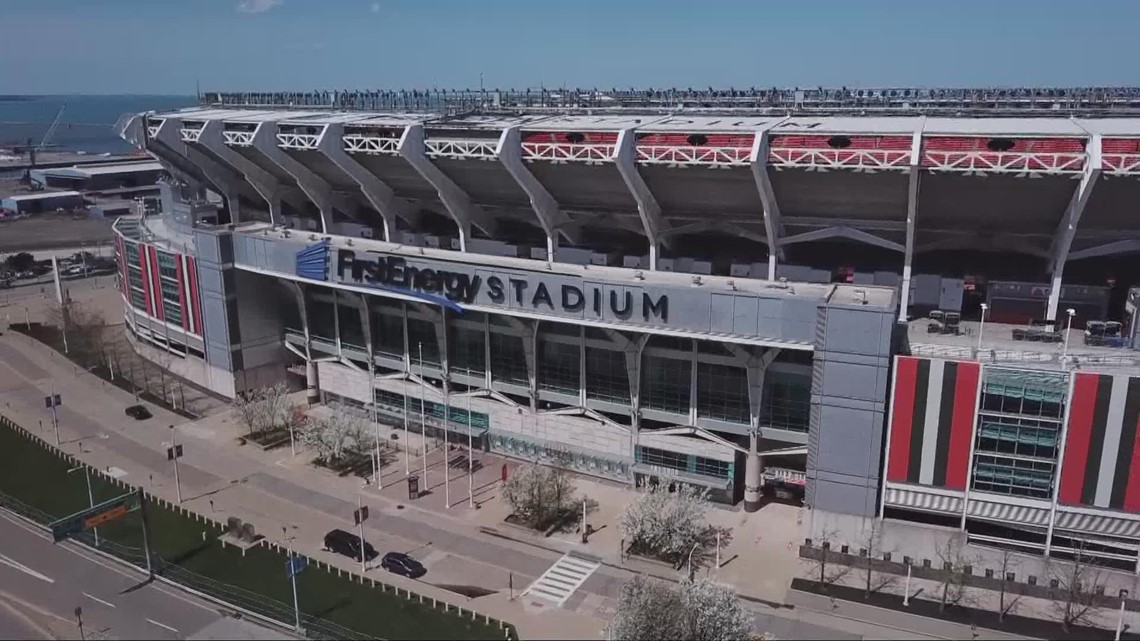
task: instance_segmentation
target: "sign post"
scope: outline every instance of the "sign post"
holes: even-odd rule
[[[54,392],[54,379],[51,384],[51,392],[48,396],[44,397],[45,407],[51,409],[52,421],[55,437],[55,441],[57,446],[61,445],[57,407],[61,405],[61,395]]]
[[[358,509],[354,511],[354,522],[358,526],[360,542],[360,559],[362,572],[366,572],[365,544],[363,524],[368,518],[369,514],[368,506],[362,506],[362,498],[358,493]]]
[[[181,445],[176,444],[175,439],[175,426],[170,424],[171,434],[171,446],[167,448],[168,460],[173,461],[174,471],[174,475],[176,486],[177,499],[179,504],[183,501],[182,496],[179,477],[178,459],[182,457],[183,453],[183,449]]]
[[[307,566],[307,558],[302,556],[298,556],[292,551],[290,546],[288,553],[289,558],[286,565],[288,575],[291,581],[295,614],[295,631],[301,633],[301,625],[296,578]]]

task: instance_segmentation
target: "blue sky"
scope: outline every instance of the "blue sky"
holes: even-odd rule
[[[0,0],[0,93],[193,93],[197,79],[204,90],[477,86],[482,72],[488,87],[587,86],[837,86],[1140,85],[1135,33],[1140,21],[1140,1],[969,0],[852,1],[671,0],[483,0]]]

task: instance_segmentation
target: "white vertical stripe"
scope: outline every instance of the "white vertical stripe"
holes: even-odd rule
[[[188,256],[182,253],[179,257],[181,265],[182,279],[181,288],[182,286],[184,305],[183,313],[187,321],[186,326],[188,331],[193,332],[194,328],[194,312],[191,297],[189,266]]]
[[[1120,443],[1129,376],[1112,376],[1110,401],[1098,475],[1094,504],[1099,507],[1108,507],[1111,495],[1111,491]]]
[[[941,397],[946,361],[942,360],[930,359],[930,363],[926,411],[924,423],[921,427],[923,434],[922,452],[919,479],[919,484],[928,485],[933,484],[933,474],[938,443],[938,424],[941,407]],[[920,428],[916,425],[913,429]],[[919,389],[917,393],[923,392]]]

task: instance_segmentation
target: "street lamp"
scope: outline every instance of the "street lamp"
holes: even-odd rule
[[[89,507],[94,507],[94,502],[90,474],[90,468],[84,465],[80,465],[67,470],[68,475],[81,469],[85,471],[87,489],[89,498]],[[97,548],[99,545],[99,536],[97,527],[92,528],[94,537],[94,543]]]
[[[985,303],[981,303],[980,307],[981,309],[981,318],[979,326],[977,341],[977,352],[980,354],[982,347],[983,334],[986,316],[989,306]]]
[[[694,544],[689,553],[687,562],[688,568],[688,575],[691,581],[693,576],[692,560],[693,554],[696,550],[699,545],[699,542]]]
[[[182,447],[176,444],[175,435],[176,434],[175,425],[171,424],[169,427],[171,431],[171,446],[167,451],[169,460],[173,461],[174,477],[178,503],[181,504],[183,500],[180,485],[178,460],[182,455]]]
[[[1064,361],[1067,357],[1069,342],[1069,336],[1073,319],[1076,312],[1074,308],[1068,308],[1066,311],[1068,317],[1063,344],[1063,348],[1062,361]]]

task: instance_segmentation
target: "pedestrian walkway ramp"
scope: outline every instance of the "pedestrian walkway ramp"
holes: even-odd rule
[[[552,603],[557,606],[563,605],[570,597],[601,565],[597,561],[568,553],[559,559],[524,591],[523,595],[544,600]]]

